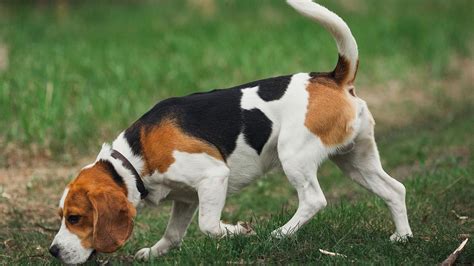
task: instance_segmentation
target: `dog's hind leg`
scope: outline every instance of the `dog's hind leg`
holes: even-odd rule
[[[154,245],[150,248],[144,248],[138,251],[135,256],[135,259],[143,261],[148,261],[152,257],[157,257],[166,254],[170,249],[174,247],[179,246],[193,217],[198,205],[197,203],[187,203],[178,201],[174,201],[173,204],[170,218],[165,232],[162,238]]]
[[[272,232],[272,236],[279,238],[290,235],[294,233],[305,224],[320,210],[326,206],[327,202],[317,179],[317,171],[318,165],[326,156],[323,151],[318,155],[318,151],[323,149],[317,142],[314,136],[308,134],[307,138],[302,138],[298,140],[293,140],[287,141],[283,140],[279,141],[278,152],[283,169],[289,181],[295,188],[297,192],[299,202],[297,210],[293,216],[286,224]]]
[[[350,152],[333,156],[331,158],[347,176],[382,198],[390,209],[396,228],[396,232],[389,238],[393,241],[405,241],[407,237],[412,236],[412,232],[410,228],[407,215],[407,211],[405,203],[405,186],[390,176],[383,170],[374,138],[373,131],[373,126],[369,126],[366,130],[355,139],[354,146]]]

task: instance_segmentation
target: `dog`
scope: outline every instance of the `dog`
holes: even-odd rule
[[[220,220],[227,195],[237,192],[268,171],[275,168],[282,169],[292,186],[296,189],[299,202],[297,210],[288,222],[272,232],[272,237],[281,238],[294,234],[328,203],[317,180],[317,167],[327,158],[331,159],[347,176],[382,198],[390,209],[396,228],[395,233],[389,238],[393,241],[403,241],[412,235],[408,220],[405,202],[405,187],[383,170],[374,138],[374,120],[365,102],[356,95],[354,83],[358,67],[358,50],[356,42],[347,24],[338,16],[324,7],[309,0],[288,0],[289,5],[305,16],[319,23],[331,33],[337,44],[339,58],[334,71],[325,73],[319,72],[302,73],[265,79],[230,88],[163,100],[157,104],[117,137],[111,145],[104,144],[95,162],[83,168],[75,179],[68,184],[59,203],[61,226],[50,247],[50,254],[69,264],[85,262],[94,251],[108,253],[118,250],[131,235],[137,206],[144,202],[157,204],[165,200],[173,201],[170,219],[164,235],[155,245],[139,250],[134,259],[145,261],[167,253],[171,248],[179,246],[197,209],[199,229],[205,234],[216,238],[228,235],[249,235],[255,233],[247,223],[227,224]]]

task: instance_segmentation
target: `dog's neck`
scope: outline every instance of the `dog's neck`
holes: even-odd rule
[[[133,171],[130,170],[130,168],[125,167],[123,161],[113,156],[112,155],[113,151],[112,147],[108,144],[103,144],[102,148],[97,157],[96,162],[100,160],[104,160],[110,162],[113,166],[118,175],[122,178],[127,190],[127,197],[129,202],[135,207],[140,203],[141,199],[141,194],[137,187],[137,183]]]
[[[133,153],[131,148],[124,136],[123,132],[113,141],[112,145],[107,144],[103,144],[102,148],[97,157],[96,161],[101,160],[106,160],[111,162],[118,174],[122,177],[127,189],[127,198],[132,205],[139,208],[144,205],[142,200],[145,194],[147,203],[158,204],[168,196],[171,190],[170,188],[162,184],[153,183],[153,185],[147,184],[147,180],[146,176],[143,176],[143,171],[145,163],[141,156],[138,156]],[[143,182],[143,186],[140,190],[137,180]],[[116,150],[120,155],[114,154]],[[146,191],[144,195],[144,188]]]
[[[144,163],[141,157],[134,155],[128,143],[124,137],[123,131],[114,141],[111,145],[107,144],[103,144],[102,148],[97,157],[96,161],[103,160],[109,161],[114,167],[118,174],[122,177],[127,189],[127,197],[130,203],[137,207],[141,201],[144,192],[143,189],[139,190],[138,186],[143,185],[138,182],[144,166]]]
[[[144,186],[141,176],[144,168],[144,162],[141,157],[134,154],[128,142],[124,136],[124,132],[123,132],[113,141],[111,149],[113,150],[111,156],[116,160],[121,161],[119,168],[125,169],[124,180],[127,185],[128,193],[128,198],[131,203],[136,207],[140,202],[148,193],[148,192]]]

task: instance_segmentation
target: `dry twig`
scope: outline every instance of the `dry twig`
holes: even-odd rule
[[[342,257],[347,258],[347,256],[342,254],[332,252],[321,249],[318,250],[323,254],[331,256],[338,256]]]
[[[460,220],[466,220],[470,217],[466,216],[462,216],[458,214],[455,210],[450,211]]]
[[[441,266],[449,266],[453,265],[457,258],[464,248],[469,239],[467,238],[466,238],[453,253],[449,255],[447,259],[444,260],[441,264]]]

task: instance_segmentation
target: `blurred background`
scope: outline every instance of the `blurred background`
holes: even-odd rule
[[[103,142],[110,142],[124,129],[155,104],[164,98],[237,85],[263,78],[291,73],[332,70],[337,60],[336,46],[330,35],[320,26],[300,16],[283,1],[269,0],[184,0],[104,1],[0,1],[0,241],[0,262],[50,262],[45,250],[58,223],[55,213],[57,201],[64,186],[82,166],[93,160]],[[473,233],[472,218],[461,223],[452,212],[474,216],[473,178],[474,80],[474,0],[320,0],[319,2],[343,17],[353,32],[360,50],[360,66],[356,83],[357,95],[366,100],[377,122],[376,132],[385,166],[413,192],[408,201],[414,214],[414,231],[420,237],[414,245],[432,261],[403,255],[406,250],[395,251],[381,241],[371,256],[385,262],[437,262],[451,251],[448,243],[457,243],[458,235]],[[265,233],[267,222],[273,225],[289,217],[297,204],[295,194],[281,174],[272,174],[253,185],[242,194],[231,198],[224,217],[230,220],[254,218]],[[337,205],[334,211],[325,211],[307,227],[319,233],[323,224],[352,228],[353,223],[336,219],[349,204],[362,213],[381,213],[363,229],[369,232],[379,229],[380,240],[391,230],[388,214],[382,203],[347,180],[331,164],[324,164],[320,172],[322,185],[331,204]],[[242,253],[216,258],[212,252],[215,243],[200,236],[193,224],[190,235],[198,238],[181,252],[172,253],[165,263],[189,262],[185,256],[196,258],[202,263],[231,257],[238,262],[288,262],[300,256],[304,261],[324,260],[320,253],[300,250],[300,242],[287,242],[284,250],[294,249],[295,257],[275,256],[275,249],[260,247],[257,240],[231,240],[220,244]],[[151,235],[148,220],[157,215],[153,211],[145,211],[132,242],[115,259],[124,263],[139,248],[158,239],[165,224],[166,215],[152,226],[157,229]],[[343,249],[361,241],[341,229],[342,240],[330,238],[326,244],[363,262],[361,251]],[[460,258],[466,262],[474,262],[472,250]],[[241,243],[249,243],[257,247],[247,252]],[[267,218],[270,213],[280,213],[277,218]],[[328,238],[321,232],[318,243]],[[308,244],[318,236],[309,234]],[[433,237],[444,232],[447,238]],[[264,198],[261,202],[255,202],[255,197]]]

